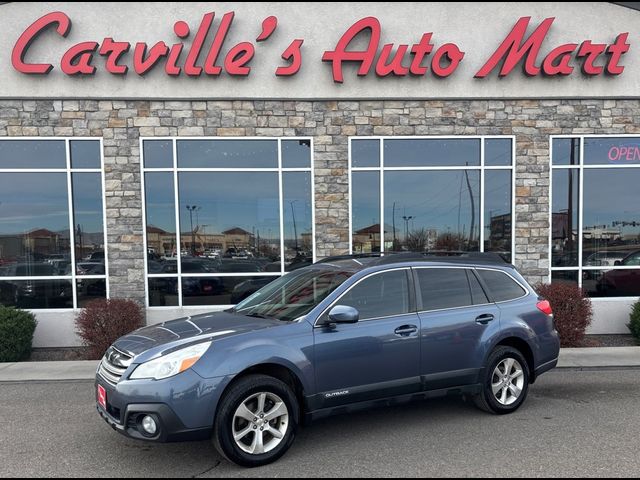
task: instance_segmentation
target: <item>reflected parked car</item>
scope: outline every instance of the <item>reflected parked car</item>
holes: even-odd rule
[[[640,296],[640,250],[630,254],[620,261],[616,261],[615,266],[630,267],[637,266],[639,269],[625,269],[611,270],[603,272],[602,276],[596,285],[596,289],[599,296],[612,297],[635,297]]]
[[[618,262],[623,260],[627,256],[629,252],[625,251],[600,251],[592,254],[588,256],[584,263],[585,266],[614,266]]]
[[[233,288],[230,301],[234,305],[244,300],[263,287],[280,277],[261,277],[259,278],[253,278],[240,283]]]

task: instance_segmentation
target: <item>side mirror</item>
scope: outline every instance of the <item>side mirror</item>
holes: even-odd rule
[[[358,310],[352,307],[347,306],[337,305],[331,309],[328,315],[329,323],[342,324],[353,324],[359,322],[359,314]]]
[[[620,266],[622,265],[622,261],[618,260],[614,262],[615,267],[616,266]]]

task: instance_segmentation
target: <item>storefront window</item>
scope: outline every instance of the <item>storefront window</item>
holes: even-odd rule
[[[233,305],[286,272],[311,264],[314,259],[312,151],[310,139],[168,139],[143,139],[143,149],[148,286],[148,303],[150,307]]]
[[[513,248],[513,152],[513,137],[453,137],[449,138],[409,138],[351,139],[351,188],[352,252],[359,253],[394,251],[430,252],[485,251],[497,252],[510,259]],[[383,158],[376,163],[364,160],[374,156],[376,148],[364,149],[365,142],[382,143]]]
[[[107,269],[106,265],[101,141],[97,139],[82,139],[20,140],[0,140],[0,301],[2,305],[28,309],[81,308],[90,300],[108,297]]]
[[[637,187],[640,180],[640,137],[586,137],[553,139],[552,218],[552,282],[560,282],[569,279],[584,288],[590,297],[640,297],[640,273],[637,269],[640,252],[640,192]],[[580,154],[573,162],[555,161],[556,145],[569,145]],[[559,148],[562,159],[567,155],[566,148]]]

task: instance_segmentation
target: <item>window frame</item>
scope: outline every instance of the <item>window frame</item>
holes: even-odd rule
[[[28,310],[40,313],[57,313],[81,310],[83,308],[78,306],[77,280],[105,280],[106,299],[110,298],[109,268],[107,219],[106,210],[105,165],[104,144],[103,137],[64,136],[8,136],[0,138],[0,142],[5,141],[65,141],[66,168],[29,168],[15,169],[0,168],[0,174],[11,173],[29,174],[65,173],[67,178],[68,215],[70,234],[70,247],[71,275],[41,276],[24,276],[0,277],[0,281],[37,281],[50,280],[71,282],[73,299],[73,308],[54,308],[32,309]],[[74,211],[73,177],[74,173],[99,173],[101,181],[103,236],[105,275],[77,275],[77,267],[75,251],[76,243],[76,235]],[[100,168],[72,168],[71,141],[99,141],[100,157]]]
[[[599,272],[618,270],[640,270],[640,266],[585,266],[583,257],[584,235],[584,172],[591,170],[620,170],[635,169],[640,171],[640,164],[614,164],[586,165],[584,161],[585,157],[585,139],[640,138],[640,134],[562,134],[562,135],[549,135],[549,167],[550,171],[549,194],[549,270],[548,281],[552,284],[554,272],[572,272],[578,274],[578,286],[582,288],[584,284],[584,272],[592,271]],[[553,189],[554,171],[562,171],[564,170],[572,170],[579,173],[578,216],[578,248],[577,252],[578,262],[577,266],[561,267],[553,267]],[[579,160],[576,165],[553,165],[553,144],[555,139],[578,139],[580,151]],[[589,297],[593,301],[621,301],[638,300],[640,296],[622,297]]]
[[[311,199],[312,254],[314,263],[317,257],[316,238],[315,174],[314,169],[314,138],[305,136],[279,137],[249,136],[245,137],[199,136],[194,137],[176,136],[141,136],[139,140],[140,160],[144,257],[145,309],[162,311],[166,310],[185,309],[200,310],[204,308],[227,309],[235,305],[184,305],[182,286],[183,278],[233,278],[246,277],[246,279],[261,277],[279,278],[287,273],[284,263],[285,240],[284,227],[284,174],[291,172],[310,173]],[[274,173],[278,174],[279,198],[281,272],[205,273],[182,273],[182,238],[179,202],[179,174],[184,172],[198,173],[203,172],[215,173],[219,172],[246,173],[251,172]],[[177,272],[166,274],[150,274],[148,270],[147,233],[147,217],[145,173],[172,173],[173,179],[175,218],[177,248],[176,252]],[[232,167],[218,168],[178,168],[178,160],[177,141],[198,141],[202,140],[228,141],[277,141],[278,162],[277,167],[253,168]],[[153,278],[164,278],[177,279],[178,304],[173,306],[150,306],[149,280]],[[169,168],[146,168],[144,158],[144,141],[172,141],[173,166]],[[283,168],[283,141],[302,140],[310,142],[310,164],[308,168]]]
[[[436,135],[432,136],[352,136],[348,138],[349,226],[349,253],[353,255],[353,172],[375,172],[379,173],[380,193],[380,253],[385,253],[385,236],[384,232],[385,218],[384,172],[437,171],[477,171],[480,175],[480,186],[479,197],[480,201],[479,236],[480,252],[485,252],[485,180],[487,171],[511,171],[511,262],[515,264],[517,255],[516,248],[516,166],[516,135]],[[467,166],[433,166],[411,167],[385,167],[384,156],[384,148],[386,140],[479,140],[480,146],[480,164]],[[376,167],[353,167],[352,142],[359,140],[378,140],[380,144],[380,165]],[[485,140],[511,140],[511,166],[486,166],[485,149]]]

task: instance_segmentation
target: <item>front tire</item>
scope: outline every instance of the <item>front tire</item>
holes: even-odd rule
[[[257,467],[274,462],[288,450],[294,441],[299,421],[299,403],[292,389],[285,383],[275,378],[264,375],[250,375],[237,381],[224,396],[220,403],[214,424],[213,443],[218,452],[230,461],[244,467]]]
[[[482,391],[474,397],[475,404],[479,408],[487,412],[499,415],[514,413],[524,402],[528,393],[530,373],[527,362],[521,352],[511,347],[502,346],[495,349],[489,357],[482,381]]]

